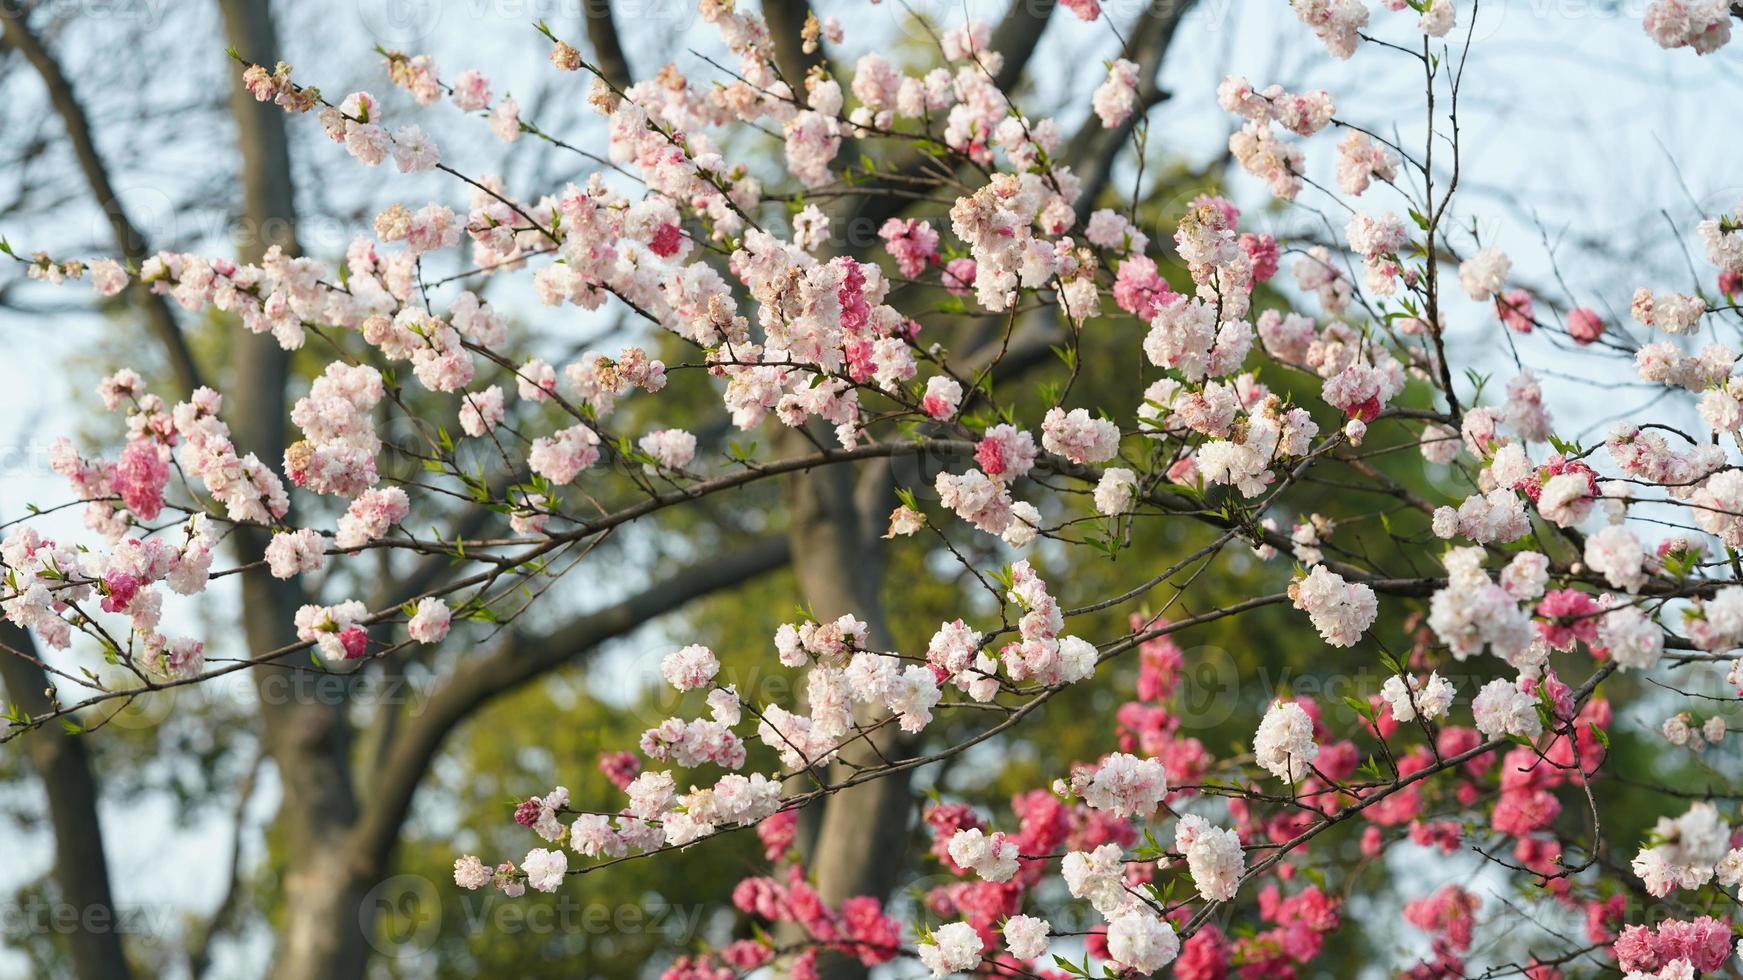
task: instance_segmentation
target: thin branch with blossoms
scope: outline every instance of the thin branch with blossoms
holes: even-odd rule
[[[1468,850],[1486,869],[1586,916],[1583,938],[1534,922],[1529,959],[1469,965],[1483,898],[1457,883],[1403,905],[1429,951],[1405,975],[1561,978],[1563,965],[1602,959],[1637,979],[1681,980],[1727,967],[1731,924],[1710,912],[1743,885],[1743,852],[1709,790],[1641,842],[1618,841],[1604,810],[1618,689],[1680,699],[1662,734],[1696,752],[1728,734],[1688,674],[1716,660],[1743,686],[1743,390],[1728,346],[1685,347],[1743,288],[1743,206],[1699,223],[1716,295],[1635,288],[1629,314],[1661,340],[1644,344],[1571,298],[1535,297],[1470,215],[1459,111],[1481,4],[1414,0],[1411,43],[1380,39],[1361,0],[1296,0],[1295,14],[1338,60],[1376,49],[1425,93],[1421,139],[1381,138],[1389,123],[1339,113],[1334,94],[1224,80],[1216,101],[1239,120],[1229,156],[1323,237],[1258,234],[1225,197],[1194,198],[1161,248],[1143,230],[1160,62],[1191,4],[1155,4],[1124,31],[1092,0],[1061,4],[1121,40],[1075,137],[1021,109],[988,24],[929,30],[939,67],[915,74],[869,52],[842,78],[819,48],[847,37],[841,23],[806,16],[797,40],[728,0],[700,0],[723,52],[696,54],[717,75],[705,86],[671,68],[632,83],[620,49],[595,63],[540,22],[553,69],[580,74],[608,135],[600,150],[531,122],[476,69],[443,80],[430,57],[379,48],[391,82],[418,103],[449,102],[509,144],[527,134],[580,158],[586,177],[527,196],[448,162],[436,140],[366,90],[332,102],[288,66],[240,62],[247,92],[311,123],[361,165],[440,174],[467,204],[391,205],[337,257],[296,257],[274,247],[257,264],[186,252],[70,260],[14,254],[29,278],[146,295],[330,357],[289,414],[300,436],[262,458],[234,442],[221,394],[181,366],[173,398],[124,367],[97,391],[127,433],[113,456],[60,441],[51,454],[99,544],[50,538],[38,528],[59,506],[2,525],[0,610],[47,648],[96,650],[131,678],[119,683],[8,647],[68,688],[40,711],[8,710],[7,741],[53,723],[94,730],[141,696],[309,657],[321,673],[403,663],[459,630],[498,652],[454,668],[435,715],[388,754],[419,774],[454,719],[567,654],[516,659],[532,611],[555,604],[567,577],[601,575],[606,545],[708,502],[725,508],[777,482],[846,470],[888,516],[888,540],[913,537],[963,582],[959,611],[925,641],[883,638],[877,614],[802,615],[773,634],[774,661],[804,679],[796,699],[737,688],[710,647],[689,642],[657,659],[664,683],[707,704],[663,719],[605,762],[623,806],[583,809],[562,785],[518,803],[512,818],[542,840],[514,862],[458,856],[454,884],[514,896],[755,828],[773,873],[741,880],[732,899],[756,931],[674,962],[668,980],[734,977],[776,962],[801,977],[840,957],[867,967],[913,957],[935,975],[1089,976],[1092,955],[1114,976],[1253,977],[1309,970],[1344,921],[1327,870],[1346,882],[1393,847]],[[1015,798],[1009,818],[940,800],[921,817],[949,885],[900,922],[886,893],[824,897],[794,846],[798,810],[1016,739],[1050,707],[1122,680],[1136,659],[1137,692],[1116,714],[1117,751],[1066,767]],[[1183,729],[1184,632],[1287,608],[1329,651],[1381,664],[1379,689],[1337,703],[1267,691],[1247,745],[1210,748]],[[275,649],[229,659],[165,630],[164,606],[242,572],[299,580],[371,560],[417,588],[301,606]],[[1591,447],[1558,436],[1543,380],[1569,349],[1622,361],[1663,395]],[[479,292],[498,279],[564,315],[612,310],[639,344],[552,357]],[[795,541],[758,538],[625,601],[652,614],[799,557]],[[1662,47],[1714,52],[1729,38],[1731,7],[1711,0],[1654,0],[1644,28]],[[1468,319],[1499,333],[1514,374],[1497,399],[1449,328]],[[677,403],[672,387],[706,395],[707,430],[742,433],[747,445],[645,423],[640,407]],[[393,780],[351,847],[384,854],[417,785]],[[1129,358],[1146,385],[1135,400],[1090,373],[1105,356]],[[1230,599],[1207,586],[1252,557],[1268,585]],[[1082,595],[1068,561],[1125,561],[1117,581]],[[589,648],[639,620],[614,607],[576,628]],[[738,136],[778,136],[782,160],[727,161]],[[1330,182],[1307,167],[1326,130],[1341,131]],[[844,242],[833,225],[876,214],[876,246]],[[1667,903],[1654,927],[1625,921],[1634,891]],[[1358,824],[1361,861],[1340,862],[1327,840]],[[1158,527],[1180,535],[1163,558],[1139,544]],[[1378,183],[1407,213],[1363,207]],[[1295,511],[1333,491],[1338,514]],[[1113,181],[1115,158],[1131,150],[1131,181]],[[1685,435],[1678,406],[1711,431]],[[1626,870],[1606,855],[1639,842]],[[1295,288],[1272,281],[1290,256]]]

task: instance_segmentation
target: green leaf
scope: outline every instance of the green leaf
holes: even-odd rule
[[[1467,368],[1465,375],[1467,379],[1473,386],[1475,393],[1473,397],[1473,402],[1480,400],[1482,392],[1489,379],[1488,375],[1480,373],[1473,368]]]
[[[1087,970],[1088,959],[1086,954],[1084,962],[1085,966],[1081,967],[1058,954],[1054,954],[1054,959],[1056,966],[1073,976],[1088,978],[1092,975]]]
[[[1351,696],[1345,696],[1344,702],[1357,716],[1365,720],[1372,720],[1373,707],[1369,703]]]
[[[1358,771],[1361,775],[1367,776],[1371,781],[1380,782],[1383,778],[1375,757],[1371,754]]]

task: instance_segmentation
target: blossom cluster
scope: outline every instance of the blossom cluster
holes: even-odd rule
[[[338,351],[297,386],[286,447],[239,447],[218,392],[201,386],[169,401],[125,368],[96,390],[122,433],[105,453],[57,441],[49,463],[68,484],[94,543],[46,538],[27,521],[5,528],[0,612],[55,650],[83,635],[152,689],[208,677],[201,640],[164,633],[164,603],[230,573],[300,580],[310,596],[280,628],[318,669],[338,672],[520,614],[504,597],[630,520],[763,479],[919,453],[936,469],[890,493],[889,534],[961,568],[966,598],[925,638],[892,636],[876,609],[799,618],[756,640],[676,641],[649,661],[673,706],[602,760],[613,802],[589,808],[562,785],[514,805],[511,819],[539,840],[517,861],[456,860],[458,888],[554,892],[579,872],[753,828],[770,869],[739,881],[732,902],[760,931],[678,960],[669,980],[735,975],[775,963],[801,977],[827,952],[875,967],[908,952],[933,973],[1045,969],[1066,901],[1097,916],[1082,945],[1117,969],[1205,980],[1297,975],[1341,924],[1340,902],[1310,874],[1319,831],[1349,821],[1367,858],[1395,846],[1454,852],[1477,830],[1512,844],[1509,867],[1588,919],[1588,939],[1631,976],[1681,977],[1722,967],[1730,925],[1707,916],[1628,925],[1575,858],[1561,809],[1604,765],[1616,719],[1606,679],[1661,678],[1660,664],[1723,660],[1743,694],[1743,588],[1718,553],[1743,550],[1743,379],[1716,328],[1733,308],[1700,293],[1636,287],[1628,308],[1648,342],[1530,281],[1501,245],[1442,223],[1449,197],[1400,144],[1340,115],[1333,94],[1225,78],[1216,100],[1239,123],[1227,146],[1243,177],[1285,203],[1332,191],[1309,180],[1308,155],[1334,131],[1337,191],[1366,199],[1329,238],[1263,233],[1226,195],[1196,195],[1158,228],[1105,201],[1056,119],[1026,116],[996,83],[1005,60],[978,19],[938,35],[939,67],[908,72],[877,53],[789,78],[762,15],[726,0],[700,2],[733,63],[718,85],[693,85],[675,67],[624,88],[597,77],[586,102],[604,121],[607,168],[521,196],[497,175],[461,175],[429,136],[366,90],[332,104],[282,64],[245,69],[247,92],[313,123],[361,164],[460,177],[465,199],[385,206],[339,256],[294,256],[274,247],[253,263],[165,250],[139,264],[20,257],[31,279],[154,295],[190,314],[222,315],[287,350]],[[922,816],[942,878],[906,924],[872,894],[825,901],[798,842],[800,812],[867,782],[969,751],[1066,692],[1128,681],[1107,743],[1001,808],[940,796]],[[1250,744],[1222,750],[1182,707],[1195,666],[1173,632],[1273,605],[1338,658],[1384,660],[1382,679],[1339,704],[1280,689],[1247,700]],[[1520,364],[1494,392],[1449,364],[1448,329],[1470,312],[1503,342],[1625,350],[1640,383],[1688,400],[1705,431],[1623,421],[1592,447],[1561,437],[1551,375]],[[1743,885],[1743,852],[1718,807],[1701,799],[1657,824],[1628,867],[1648,895],[1708,894]],[[953,175],[877,226],[876,249],[838,250],[831,198],[878,176],[843,148],[885,140],[918,146]],[[996,370],[1016,331],[1047,317],[1074,383],[1088,345],[1120,343],[1143,394],[1123,401],[1068,384],[1018,398]],[[391,97],[448,104],[506,141],[547,137],[477,69],[444,78],[428,55],[384,52]],[[640,334],[556,356],[484,298],[483,281],[516,278],[553,314],[627,309]],[[1412,977],[1462,976],[1484,902],[1455,884],[1406,903],[1402,919],[1432,939]],[[1165,620],[1149,611],[1226,549],[1275,589]],[[405,553],[478,572],[381,609],[339,592]],[[1116,135],[1146,126],[1156,80],[1122,57],[1077,110]],[[1644,25],[1659,45],[1713,51],[1730,37],[1727,4],[1655,0]],[[1372,15],[1363,0],[1296,0],[1295,15],[1339,59],[1356,53]],[[1695,229],[1724,292],[1743,285],[1743,204]],[[1143,564],[1142,583],[1109,599],[1084,598],[1070,548]],[[1174,520],[1217,537],[1178,564],[1131,545],[1134,529]],[[423,535],[453,499],[483,505],[511,535]],[[1465,12],[1452,0],[1384,1],[1428,38],[1447,37]],[[1670,714],[1661,737],[1696,752],[1728,735],[1718,711]],[[933,340],[953,315],[1006,324],[996,357]],[[1304,484],[1351,486],[1399,503],[1367,514],[1323,497],[1290,511]],[[747,128],[782,136],[779,165],[762,169],[726,160]],[[719,424],[650,424],[665,409],[700,391]],[[740,689],[735,656],[790,672],[791,685]],[[759,454],[721,435],[735,429],[806,447],[801,455]],[[581,51],[544,28],[555,70],[588,68]],[[1224,932],[1210,912],[1248,902],[1256,927]],[[845,43],[841,22],[812,20],[806,50]],[[505,462],[503,481],[473,474],[478,452]],[[778,950],[759,928],[777,923],[800,940]],[[1372,461],[1422,468],[1407,487]],[[1105,15],[1094,0],[1065,4],[1084,23]],[[465,266],[451,280],[426,278],[425,263]]]

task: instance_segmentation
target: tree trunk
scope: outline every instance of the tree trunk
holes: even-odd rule
[[[308,696],[307,692],[335,690],[330,686],[298,683],[308,669],[291,659],[276,667],[252,672],[260,698],[265,741],[283,787],[283,803],[276,821],[288,867],[285,880],[284,917],[271,975],[286,980],[361,977],[368,953],[365,931],[373,918],[359,914],[369,884],[349,866],[343,843],[357,819],[358,807],[350,770],[343,697]],[[238,73],[231,92],[231,105],[238,131],[242,194],[236,247],[242,262],[258,262],[273,244],[293,254],[297,251],[294,193],[283,113],[258,103],[243,90]],[[289,357],[270,336],[239,334],[225,409],[241,449],[270,455],[286,444]],[[280,645],[303,597],[298,584],[272,579],[263,568],[242,574],[244,633],[249,649],[257,655]],[[281,54],[268,0],[219,0],[228,41],[245,59],[271,67]],[[235,537],[242,561],[259,558],[269,536],[255,529],[239,528]]]
[[[596,66],[609,81],[620,89],[627,89],[635,82],[627,57],[623,49],[621,36],[611,10],[611,0],[584,0],[582,11],[586,33],[593,48]]]
[[[765,0],[762,6],[762,13],[775,47],[776,64],[783,77],[797,93],[803,94],[806,75],[813,68],[823,63],[822,47],[808,53],[803,49],[802,32],[808,20],[814,15],[808,0]]]
[[[79,980],[125,980],[130,974],[112,896],[98,813],[98,795],[82,736],[70,736],[45,728],[22,736],[19,744],[44,785],[56,847],[55,879],[61,904],[76,911],[79,928],[65,943]],[[10,653],[0,654],[0,676],[13,703],[24,713],[36,715],[50,711],[50,677],[34,662]],[[34,655],[34,642],[28,633],[0,619],[0,643],[20,653]]]
[[[893,647],[881,600],[884,557],[874,518],[857,505],[853,467],[824,467],[792,477],[788,487],[791,517],[790,540],[795,570],[806,601],[819,619],[830,620],[848,612],[867,623],[871,648],[885,652]],[[884,898],[893,890],[903,867],[910,799],[908,773],[903,771],[844,790],[825,800],[807,860],[821,896],[833,906],[856,894]],[[863,765],[875,765],[881,757],[904,751],[899,730],[887,724],[867,740],[861,740],[843,751],[842,759]],[[867,971],[855,960],[834,955],[819,961],[822,975],[831,979],[865,977]],[[840,761],[830,766],[830,782],[847,779],[854,770]],[[785,440],[789,449],[802,449],[803,441],[796,435]],[[825,426],[813,432],[821,440],[834,438]]]
[[[893,505],[887,470],[867,472],[857,486],[851,469],[833,467],[796,475],[790,482],[792,560],[806,601],[821,619],[851,613],[868,623],[872,647],[883,651],[894,648],[880,601],[884,563],[881,523]],[[903,770],[836,794],[823,802],[821,815],[807,813],[801,822],[800,850],[807,858],[821,896],[833,905],[858,894],[888,899],[904,867],[912,798],[910,772]],[[1035,49],[1055,7],[1055,0],[1014,0],[995,32],[992,47],[1008,55],[997,82],[1005,90],[1015,85]],[[767,2],[762,9],[777,47],[777,61],[796,87],[805,71],[822,61],[822,52],[806,53],[800,49],[799,31],[811,9],[805,0]],[[849,237],[873,229],[905,207],[905,197],[872,195],[834,217]],[[865,766],[903,754],[912,747],[896,727],[887,725],[842,753],[845,759]],[[820,971],[831,980],[857,980],[868,972],[855,960],[837,956],[823,959]],[[839,763],[831,767],[830,781],[848,779],[854,769]],[[806,448],[802,438],[783,439],[789,450]],[[813,433],[820,441],[833,437],[826,427]]]

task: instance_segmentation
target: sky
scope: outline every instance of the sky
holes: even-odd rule
[[[1688,290],[1692,283],[1682,248],[1698,219],[1743,201],[1733,114],[1743,82],[1743,41],[1710,57],[1659,49],[1640,31],[1642,0],[1490,0],[1479,5],[1460,112],[1464,187],[1459,217],[1512,256],[1517,279],[1557,302],[1596,306],[1612,324],[1623,321],[1634,285]],[[221,253],[228,247],[224,209],[232,136],[221,112],[209,111],[231,72],[210,5],[60,3],[48,8],[81,15],[53,39],[92,107],[128,213],[154,240]],[[485,70],[497,91],[532,93],[553,82],[536,19],[579,41],[577,2],[359,0],[280,4],[280,32],[297,75],[332,95],[366,87],[426,126],[453,164],[470,173],[502,167],[503,150],[475,124],[439,107],[417,111],[385,82],[373,44],[433,54],[446,75],[471,66]],[[1419,144],[1423,131],[1423,92],[1415,61],[1393,51],[1364,49],[1349,63],[1331,60],[1281,0],[1206,0],[1183,23],[1161,80],[1173,97],[1152,112],[1148,168],[1205,167],[1222,158],[1232,122],[1214,104],[1214,87],[1229,72],[1290,89],[1325,88],[1337,98],[1339,115]],[[0,319],[9,341],[0,370],[0,520],[64,499],[64,487],[46,468],[47,446],[62,432],[113,433],[113,420],[94,419],[90,387],[99,371],[151,354],[145,338],[124,339],[85,306],[85,290],[24,288]],[[109,799],[103,813],[119,901],[159,913],[209,910],[224,886],[211,843],[237,832],[228,812],[188,820],[167,797]],[[309,250],[334,254],[382,205],[428,199],[463,207],[465,195],[435,174],[417,182],[356,166],[307,119],[291,120],[301,203],[318,217],[302,233]],[[1067,131],[1088,112],[1088,97],[1118,46],[1105,24],[1082,24],[1061,11],[1036,58],[1035,90],[1023,103],[1032,116],[1054,111]],[[1630,370],[1576,353],[1555,355],[1559,373],[1545,384],[1558,432],[1601,438],[1610,418],[1646,402],[1652,392],[1629,388]],[[638,0],[621,19],[632,61],[641,73],[670,58],[693,80],[718,76],[692,49],[718,57],[720,44],[679,0]],[[75,185],[62,198],[34,189],[35,209],[0,215],[0,232],[21,250],[98,255],[105,238],[97,211]],[[898,3],[837,0],[817,5],[840,19],[849,37],[832,55],[845,66],[867,50],[899,50],[920,40]],[[1234,171],[1228,189],[1255,228],[1283,233],[1343,227],[1344,213],[1311,190],[1292,208],[1271,208],[1258,181]],[[1453,307],[1452,345],[1490,351],[1482,367],[1504,381],[1514,369],[1489,312],[1461,304]],[[0,895],[44,870],[51,856],[42,834],[0,826],[0,843],[15,859],[0,868]],[[15,65],[0,82],[0,150],[42,97],[35,78]],[[582,111],[583,83],[524,113],[580,123],[565,138],[602,149],[603,133]],[[907,5],[950,27],[973,15],[995,20],[1006,4],[981,0],[913,0]],[[256,856],[278,792],[268,773],[242,821],[246,856]],[[221,949],[220,971],[250,972],[266,953],[264,936]],[[537,331],[567,331],[575,325],[505,294],[496,300]],[[1379,37],[1409,43],[1415,18],[1372,5]],[[1329,187],[1335,133],[1307,143],[1310,171]],[[182,617],[234,615],[235,595],[220,588],[206,606]],[[183,697],[252,698],[246,683],[228,683]],[[1536,335],[1517,341],[1526,359],[1547,360],[1551,342]],[[1129,23],[1136,0],[1103,0],[1113,23]],[[76,509],[48,522],[57,534],[79,536]],[[0,201],[21,192],[21,178],[0,174]],[[112,57],[117,42],[132,46],[149,67]],[[23,974],[20,960],[0,958],[0,976]],[[1475,4],[1459,0],[1461,40]],[[1363,207],[1399,206],[1370,192]],[[55,136],[52,119],[27,131]],[[510,157],[509,175],[531,171]]]

